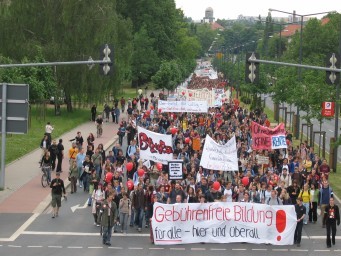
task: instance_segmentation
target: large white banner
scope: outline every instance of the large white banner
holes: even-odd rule
[[[162,112],[180,112],[185,113],[183,112],[196,113],[206,113],[208,112],[208,108],[207,101],[167,101],[159,100],[158,103],[158,109]]]
[[[222,145],[217,143],[208,135],[206,135],[205,143],[204,145],[203,152],[200,163],[201,166],[208,169],[224,171],[238,171],[238,163],[237,150],[235,136],[233,136],[226,144]]]
[[[215,202],[213,203],[206,203],[174,204],[174,205],[155,203],[152,221],[152,230],[154,237],[154,244],[159,245],[186,244],[193,243],[224,243],[245,242],[257,244],[267,243],[277,245],[289,245],[293,244],[294,233],[296,226],[296,215],[294,205],[278,206],[271,206],[263,204]]]
[[[159,162],[165,164],[169,163],[167,162],[173,159],[172,136],[168,135],[161,134],[149,131],[141,127],[138,127],[138,139],[140,151],[140,159],[145,160],[151,160],[155,162]]]

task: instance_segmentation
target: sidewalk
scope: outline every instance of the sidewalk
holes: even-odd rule
[[[42,174],[38,163],[41,156],[41,151],[39,147],[37,149],[13,162],[6,166],[5,171],[5,189],[0,192],[0,213],[40,213],[50,204],[50,187],[43,188],[41,184],[41,176]],[[91,131],[96,137],[96,125],[92,122],[87,122],[79,126],[64,134],[59,138],[54,138],[52,133],[53,140],[63,138],[64,152],[64,158],[62,164],[62,172],[61,177],[64,181],[66,187],[69,183],[68,178],[68,171],[69,167],[68,158],[68,151],[71,147],[71,143],[69,140],[76,136],[77,131],[81,132],[84,139],[85,146],[87,145],[86,140]],[[104,149],[108,148],[116,141],[118,137],[116,134],[119,125],[112,122],[105,122],[103,126],[103,135],[99,138],[95,138],[95,147],[100,143],[104,144]],[[126,113],[121,114],[119,119],[126,118]],[[54,178],[55,172],[51,172],[51,178]]]

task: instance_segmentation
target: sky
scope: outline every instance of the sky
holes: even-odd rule
[[[324,12],[335,11],[341,13],[341,5],[339,0],[266,0],[175,0],[177,8],[181,8],[184,12],[185,16],[190,17],[194,20],[201,20],[205,14],[205,9],[212,6],[215,19],[236,19],[241,14],[244,16],[258,16],[259,14],[263,17],[267,16],[268,10],[270,8],[288,12],[292,12],[296,9],[296,13],[301,15]],[[277,12],[272,12],[272,17],[287,17],[290,15]],[[321,15],[316,17],[320,19]]]

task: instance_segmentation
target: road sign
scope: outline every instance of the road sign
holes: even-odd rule
[[[5,114],[6,120],[5,119],[6,127],[6,133],[27,134],[28,130],[28,120],[29,98],[29,86],[26,84],[0,84],[0,102],[1,100],[0,109],[0,118],[2,121],[3,114]],[[3,95],[3,87],[6,86],[6,95]],[[1,129],[3,123],[1,122]],[[5,112],[3,113],[3,107]],[[1,104],[4,102],[6,104]]]
[[[325,117],[334,117],[335,111],[335,103],[333,102],[323,102],[322,105],[322,116]]]

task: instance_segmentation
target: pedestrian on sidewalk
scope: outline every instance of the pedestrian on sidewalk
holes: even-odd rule
[[[56,167],[56,161],[58,153],[58,146],[56,140],[54,140],[53,139],[52,144],[49,148],[49,150],[51,158],[51,163],[52,171],[54,171]]]
[[[300,247],[301,238],[302,236],[303,220],[306,214],[306,209],[304,205],[303,204],[302,198],[298,197],[296,201],[297,203],[295,206],[295,210],[297,217],[297,225],[295,230],[294,239],[294,244],[298,245],[296,246],[299,247]]]
[[[50,186],[51,190],[51,194],[52,198],[51,204],[53,208],[53,213],[52,218],[58,217],[59,209],[61,206],[61,198],[63,193],[65,197],[66,195],[66,193],[64,183],[62,179],[60,179],[60,173],[58,172],[56,172],[55,179],[52,180]]]
[[[69,177],[68,177],[71,184],[71,194],[76,193],[77,191],[77,181],[79,176],[78,171],[77,163],[75,162],[74,161],[70,167],[69,172]]]
[[[52,126],[50,122],[47,122],[46,126],[45,127],[45,133],[44,135],[48,136],[48,139],[50,145],[52,140],[52,139],[51,135],[53,130],[54,130],[54,127]]]
[[[111,241],[112,229],[117,219],[117,207],[115,202],[113,201],[114,197],[114,193],[110,193],[107,199],[103,201],[102,210],[102,219],[101,224],[103,227],[103,235],[102,240],[103,244],[110,246],[111,246]]]
[[[97,111],[96,105],[94,104],[91,109],[91,119],[94,123],[96,117]]]
[[[57,158],[58,160],[56,171],[57,172],[62,172],[62,163],[64,156],[64,147],[62,143],[63,143],[63,140],[61,139],[59,139],[59,142],[57,146],[58,150]]]
[[[330,198],[329,205],[325,207],[324,216],[324,223],[326,223],[327,235],[327,247],[330,248],[332,243],[334,245],[335,245],[336,225],[336,223],[339,227],[340,223],[340,215],[339,208],[336,204],[335,206],[334,198]],[[330,236],[331,234],[332,238],[331,240]]]
[[[86,155],[84,152],[84,149],[82,148],[79,153],[78,153],[76,157],[76,161],[73,161],[77,163],[76,164],[78,172],[77,178],[79,179],[79,185],[81,189],[82,187],[82,183],[83,183],[82,179],[83,167],[83,163],[85,159]],[[76,181],[77,183],[77,180]]]

